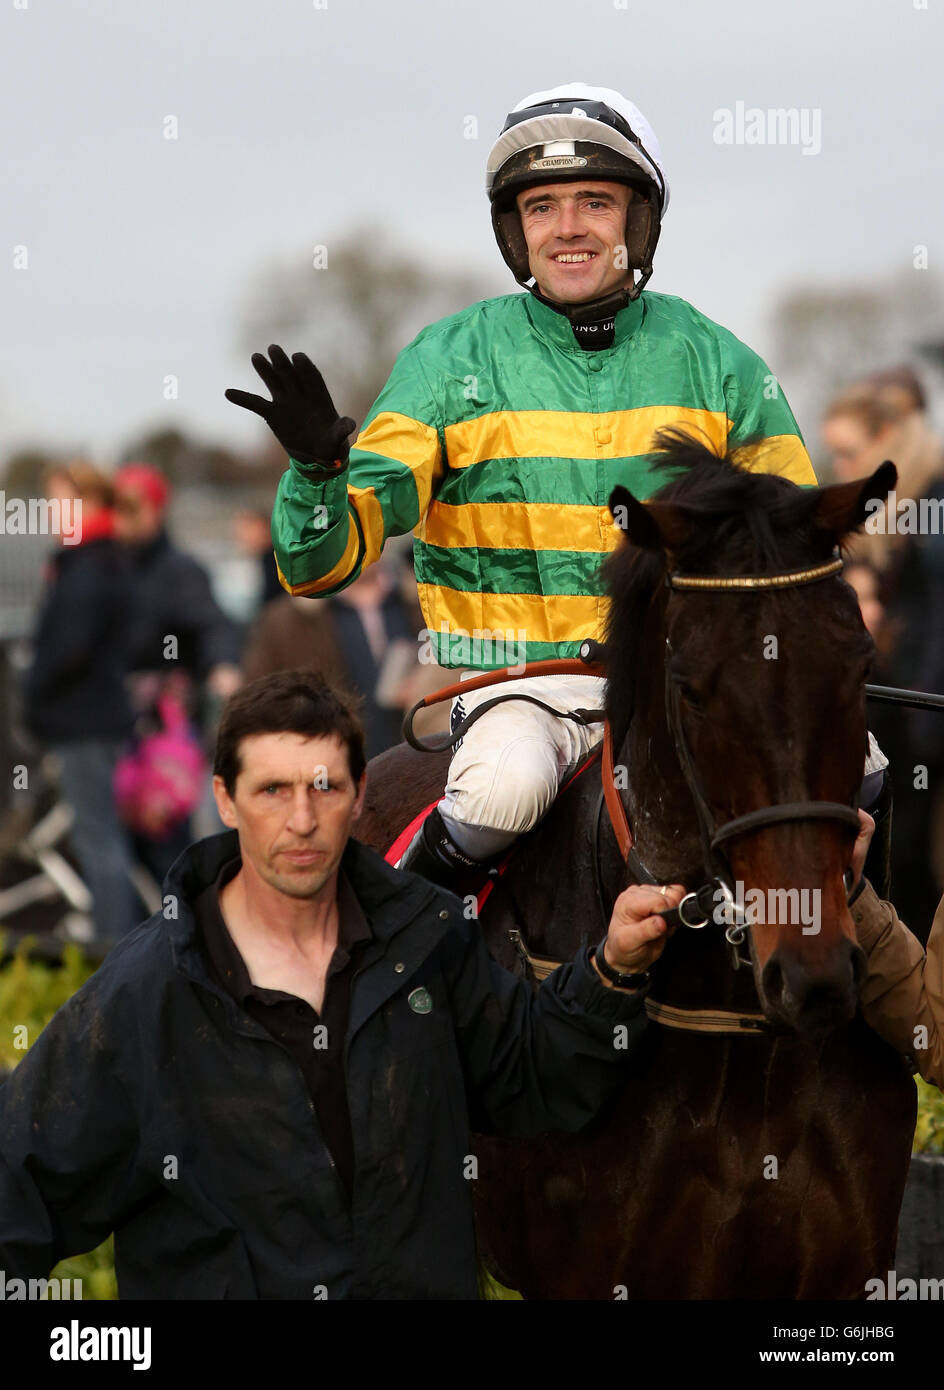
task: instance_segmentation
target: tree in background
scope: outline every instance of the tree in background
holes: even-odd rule
[[[25,449],[10,456],[3,471],[2,483],[6,496],[13,498],[41,498],[44,494],[44,488],[47,471],[57,462],[61,462],[61,456],[36,449]]]
[[[119,463],[142,460],[158,467],[175,488],[191,485],[223,485],[228,487],[259,484],[259,468],[256,460],[238,455],[223,447],[204,443],[176,428],[155,428],[141,434],[122,449],[119,456]]]
[[[357,228],[310,261],[274,266],[263,273],[252,291],[240,338],[247,355],[277,341],[290,353],[304,350],[320,368],[340,412],[354,417],[359,427],[387,379],[397,353],[425,326],[497,291],[478,276],[430,266],[401,249],[383,247],[375,229]],[[282,473],[286,465],[284,451],[268,435],[259,445]],[[246,378],[246,389],[260,389]]]

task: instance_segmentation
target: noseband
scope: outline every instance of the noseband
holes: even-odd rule
[[[667,724],[674,741],[682,772],[694,802],[701,840],[704,865],[709,882],[684,900],[680,908],[687,906],[687,915],[681,915],[681,920],[691,926],[705,926],[710,918],[705,906],[711,893],[716,903],[720,894],[730,909],[735,903],[733,874],[723,846],[742,835],[776,824],[812,820],[833,820],[859,828],[857,809],[844,804],[826,801],[800,801],[767,806],[734,818],[718,826],[709,807],[685,737],[681,717],[679,684],[670,671],[672,648],[666,636],[665,653],[665,695]],[[667,588],[683,591],[756,592],[804,586],[839,574],[843,566],[842,558],[837,557],[829,562],[811,568],[773,575],[713,577],[667,573]],[[727,940],[736,948],[743,940],[747,928],[742,914],[738,914],[726,932]],[[697,911],[704,915],[704,921],[686,920]]]

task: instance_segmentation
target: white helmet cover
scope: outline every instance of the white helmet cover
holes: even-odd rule
[[[661,191],[661,212],[663,216],[669,202],[669,186],[665,176],[659,142],[651,126],[636,106],[614,90],[571,82],[550,90],[529,95],[514,107],[512,116],[530,107],[562,102],[560,113],[544,114],[515,123],[501,133],[489,153],[486,172],[486,190],[490,195],[496,175],[503,164],[516,153],[543,144],[563,140],[582,141],[608,147],[637,165],[645,177],[653,181]],[[568,111],[565,104],[568,99],[598,102],[608,107],[622,117],[638,140],[638,144],[628,138],[617,129],[589,116],[579,109]]]

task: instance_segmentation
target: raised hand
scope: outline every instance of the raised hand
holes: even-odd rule
[[[270,345],[268,358],[262,353],[254,353],[250,361],[272,396],[271,401],[251,393],[232,388],[225,390],[226,399],[261,416],[289,455],[299,463],[337,472],[346,468],[349,451],[348,436],[357,428],[351,417],[339,417],[321,374],[305,353],[297,352],[290,359],[279,345]]]

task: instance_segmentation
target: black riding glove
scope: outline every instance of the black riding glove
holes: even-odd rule
[[[339,417],[320,372],[304,352],[294,353],[291,361],[279,345],[269,345],[270,362],[263,353],[253,353],[251,363],[272,395],[272,400],[232,388],[225,390],[226,399],[261,416],[292,459],[308,468],[336,475],[346,469],[349,452],[348,436],[357,428],[351,417]]]

